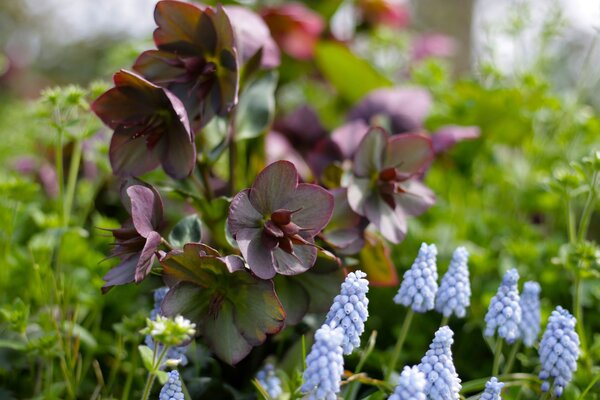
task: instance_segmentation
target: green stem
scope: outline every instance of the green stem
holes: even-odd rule
[[[388,381],[393,371],[395,371],[398,360],[402,350],[403,345],[410,327],[414,314],[413,310],[409,308],[404,320],[402,327],[392,354],[392,357],[388,366],[385,376],[385,380]]]
[[[581,394],[578,398],[578,400],[584,400],[586,395],[592,388],[600,379],[600,374],[597,374],[594,378],[589,384],[586,388]]]
[[[581,301],[581,286],[582,280],[577,270],[575,274],[573,293],[573,307],[576,320],[576,328],[580,339],[582,352],[583,357],[582,358],[585,362],[588,368],[587,371],[591,371],[592,365],[589,355],[586,336],[585,329],[583,322],[583,313]]]
[[[447,326],[450,319],[450,316],[446,316],[444,315],[441,321],[440,326],[440,327],[445,326]]]
[[[167,353],[168,347],[163,345],[160,355],[156,357],[157,353],[157,349],[160,347],[159,343],[155,343],[153,355],[153,364],[152,371],[149,371],[142,397],[142,400],[148,400],[156,377],[156,373],[159,369],[163,359]]]
[[[494,353],[494,359],[493,363],[492,376],[495,377],[498,375],[501,357],[502,357],[502,349],[503,341],[499,336],[496,341],[496,343]]]
[[[61,204],[64,204],[64,182],[63,159],[63,131],[61,117],[60,113],[60,109],[57,107],[55,110],[55,121],[57,133],[57,138],[55,150],[55,168],[57,177],[59,193],[58,197]]]
[[[569,198],[566,203],[567,216],[568,224],[568,232],[569,242],[573,245],[576,241],[577,234],[576,233],[576,228],[575,215],[572,208],[572,203],[570,199],[571,198]]]
[[[65,227],[69,225],[75,193],[75,192],[81,159],[83,144],[82,140],[78,138],[75,142],[70,164],[67,184],[63,206],[63,219]]]
[[[594,172],[592,176],[590,187],[590,191],[588,194],[584,208],[582,212],[579,225],[578,236],[578,240],[581,241],[585,240],[589,225],[592,213],[593,213],[596,204],[596,183],[598,175],[598,172]]]
[[[509,374],[512,369],[517,354],[519,350],[521,345],[521,341],[519,340],[513,345],[503,371],[503,374]]]

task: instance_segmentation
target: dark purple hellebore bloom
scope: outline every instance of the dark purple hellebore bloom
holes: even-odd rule
[[[386,131],[380,128],[371,128],[362,141],[354,158],[353,172],[348,188],[348,201],[351,208],[360,215],[364,216],[375,225],[385,238],[394,243],[399,243],[404,239],[407,229],[406,216],[414,216],[422,214],[434,204],[435,198],[433,192],[418,180],[419,173],[428,166],[434,156],[430,137],[419,134],[405,134],[391,137]]]
[[[123,189],[123,202],[128,209],[131,216],[120,228],[111,230],[115,240],[115,246],[110,255],[119,257],[122,261],[107,273],[103,278],[106,283],[101,289],[105,294],[112,286],[121,285],[133,282],[140,283],[150,272],[155,258],[155,254],[161,242],[161,235],[157,232],[163,223],[163,205],[159,193],[150,185],[134,184]]]
[[[244,258],[255,275],[262,279],[271,279],[278,273],[284,275],[296,275],[304,272],[314,265],[318,253],[313,239],[328,223],[332,214],[334,203],[333,196],[326,190],[319,186],[312,184],[298,183],[298,174],[293,164],[287,161],[278,161],[266,167],[257,177],[251,188],[242,191],[235,196],[230,205],[228,224],[228,228],[236,241]]]
[[[196,153],[193,134],[183,104],[169,91],[155,85],[136,74],[122,69],[113,76],[115,86],[100,96],[92,105],[92,109],[105,124],[114,130],[110,145],[109,157],[113,171],[116,175],[127,176],[137,176],[152,170],[161,164],[167,174],[175,179],[180,179],[189,175],[195,165]]]
[[[154,40],[158,50],[149,50],[141,54],[136,61],[133,68],[151,81],[169,89],[179,97],[184,103],[194,127],[201,127],[207,124],[214,115],[225,116],[237,102],[238,82],[238,64],[234,41],[234,34],[228,16],[220,5],[214,9],[207,7],[203,10],[197,5],[180,1],[162,0],[157,3],[154,16],[158,28],[154,32]]]

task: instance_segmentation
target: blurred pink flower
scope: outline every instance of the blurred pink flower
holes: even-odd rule
[[[454,56],[457,46],[456,40],[451,37],[443,34],[435,33],[422,35],[414,40],[412,47],[412,53],[413,61],[417,61],[431,57],[438,57],[442,58]]]

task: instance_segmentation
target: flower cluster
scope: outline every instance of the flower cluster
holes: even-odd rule
[[[571,381],[573,372],[577,370],[577,360],[580,354],[580,342],[579,337],[575,330],[576,320],[568,311],[559,306],[551,313],[547,327],[540,342],[539,351],[540,360],[542,367],[539,377],[543,382],[541,390],[545,392],[550,390],[551,380],[554,379],[554,392],[557,397],[561,396],[566,385]]]
[[[188,346],[184,345],[182,346],[172,346],[168,348],[166,358],[170,362],[175,362],[180,365],[184,366],[189,362],[185,354],[187,352]],[[169,290],[168,286],[157,289],[154,293],[154,307],[151,311],[150,315],[150,319],[154,321],[157,319],[157,316],[161,315],[160,305]],[[145,344],[152,350],[154,350],[155,342],[151,335],[147,334],[145,338]],[[163,346],[159,343],[157,352],[160,354]]]
[[[178,371],[174,370],[169,373],[167,381],[161,390],[159,396],[159,400],[184,400],[184,395],[182,391],[182,383]]]
[[[272,364],[267,364],[257,373],[256,377],[261,385],[272,399],[276,399],[283,393],[281,385],[281,381],[275,373],[274,368]]]
[[[421,246],[417,257],[409,270],[404,273],[403,280],[398,292],[394,298],[394,302],[411,308],[416,312],[422,313],[433,309],[435,297],[438,287],[437,280],[438,278],[436,260],[437,260],[437,249],[435,244],[428,245],[424,243]]]
[[[485,385],[485,389],[479,400],[502,400],[500,394],[501,396],[501,391],[505,383],[500,382],[496,377],[492,377]]]
[[[428,350],[418,366],[419,370],[425,374],[426,382],[425,392],[429,400],[458,400],[461,387],[460,380],[454,366],[452,357],[451,346],[453,342],[453,332],[447,325],[439,328]]]
[[[425,375],[415,366],[411,367],[405,366],[399,378],[398,383],[394,390],[393,394],[387,400],[426,400],[426,396],[425,392],[426,382]]]
[[[157,315],[155,320],[147,319],[147,326],[142,331],[143,334],[148,334],[157,342],[159,342],[168,347],[178,345],[191,339],[191,338],[196,332],[195,328],[196,324],[191,322],[180,315],[175,317],[174,319],[165,317],[161,315]]]
[[[325,323],[329,325],[333,328],[341,327],[344,332],[343,346],[344,354],[350,354],[356,347],[360,346],[360,337],[364,330],[364,324],[368,317],[368,305],[369,301],[366,295],[369,289],[369,283],[364,272],[358,271],[349,273],[342,285],[340,294],[336,296],[332,305],[327,315]]]
[[[519,275],[516,269],[511,269],[505,273],[503,280],[496,294],[492,299],[485,317],[486,327],[483,335],[490,337],[494,335],[497,330],[500,337],[505,339],[508,343],[512,343],[520,337],[521,315],[521,309],[519,303],[519,297],[518,286]]]
[[[306,358],[306,368],[303,375],[303,384],[301,390],[308,395],[308,400],[337,400],[336,395],[340,390],[341,377],[343,373],[343,351],[342,346],[344,335],[342,328],[333,328],[325,324],[315,332],[315,341],[310,352]]]
[[[450,317],[453,314],[462,319],[466,314],[466,309],[470,304],[471,289],[470,286],[468,265],[467,265],[469,254],[465,247],[460,247],[455,250],[449,267],[447,272],[442,279],[440,286],[435,299],[435,309],[446,317]]]
[[[532,347],[537,339],[541,329],[541,322],[540,301],[539,297],[541,290],[539,283],[533,281],[529,281],[524,284],[520,300],[520,305],[522,313],[521,327],[521,338],[526,347]]]

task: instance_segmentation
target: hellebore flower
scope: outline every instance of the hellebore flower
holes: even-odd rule
[[[281,385],[281,381],[275,373],[274,368],[272,364],[268,364],[257,373],[256,378],[262,386],[272,399],[276,399],[283,393]]]
[[[437,261],[437,249],[435,244],[427,245],[426,243],[422,243],[417,257],[409,270],[404,273],[403,280],[397,294],[393,299],[396,304],[401,304],[407,307],[411,307],[413,311],[423,313],[434,308],[434,301],[438,287],[437,282],[438,277],[436,259]]]
[[[364,331],[364,324],[369,316],[368,311],[368,305],[369,301],[366,295],[369,289],[369,283],[364,272],[358,271],[349,273],[342,285],[340,294],[336,296],[332,305],[326,317],[325,324],[329,325],[333,328],[342,327],[344,334],[343,344],[344,354],[351,354],[354,349],[360,346],[360,337]]]
[[[174,370],[168,373],[167,381],[161,390],[159,396],[159,400],[184,400],[184,395],[182,389],[182,384],[180,376],[178,371]]]
[[[303,374],[303,384],[301,388],[302,392],[307,394],[307,400],[337,400],[336,394],[340,392],[341,378],[344,370],[343,365],[344,362],[342,345],[343,339],[343,332],[341,328],[332,329],[329,325],[324,325],[315,332],[315,341],[310,352],[306,358],[306,368]]]
[[[394,28],[401,28],[407,26],[410,20],[409,13],[402,1],[396,0],[358,0],[358,6],[363,15],[363,18],[373,25],[385,25]]]
[[[282,50],[292,57],[302,60],[307,60],[313,57],[315,47],[321,33],[325,27],[325,23],[320,15],[309,9],[300,3],[288,3],[282,5],[266,8],[261,13],[263,18],[267,24],[275,40]]]
[[[425,374],[426,378],[426,386],[425,391],[428,399],[433,400],[458,400],[460,397],[459,392],[461,388],[460,380],[454,366],[452,357],[451,346],[453,342],[453,332],[447,325],[439,328],[428,350],[418,366],[419,370]]]
[[[490,337],[498,330],[498,335],[509,343],[511,343],[520,338],[520,327],[522,314],[519,299],[518,285],[519,275],[516,269],[512,269],[506,272],[496,294],[492,299],[485,317],[486,327],[483,335]]]
[[[194,139],[184,107],[180,100],[170,92],[129,71],[121,70],[113,76],[115,86],[96,99],[92,105],[92,109],[105,124],[114,130],[110,145],[109,156],[113,171],[116,175],[127,176],[137,176],[152,170],[161,164],[168,175],[175,179],[180,179],[189,175],[193,169],[196,157]]]
[[[364,247],[365,243],[364,230],[369,222],[363,217],[355,213],[350,207],[348,203],[347,188],[337,188],[330,191],[334,197],[334,207],[331,219],[327,226],[321,234],[322,238],[330,245],[335,248],[336,253],[344,255],[353,255],[357,253]]]
[[[390,138],[388,133],[380,128],[372,128],[362,141],[354,158],[353,171],[348,188],[348,200],[351,208],[358,214],[364,216],[375,225],[385,238],[394,243],[399,243],[404,239],[407,229],[407,215],[421,215],[435,203],[434,193],[415,177],[429,164],[433,157],[430,138],[417,134],[398,135]]]
[[[245,7],[231,5],[224,8],[229,17],[235,36],[235,42],[240,65],[243,65],[261,50],[260,66],[267,69],[276,68],[280,63],[280,52],[278,47],[271,35],[268,27],[262,18],[257,14]]]
[[[314,243],[314,238],[329,222],[333,209],[333,196],[326,190],[314,184],[298,183],[298,174],[292,163],[285,161],[278,161],[266,167],[257,177],[250,189],[246,189],[237,194],[231,202],[227,227],[237,242],[243,256],[254,274],[262,279],[271,279],[278,273],[284,275],[295,275],[304,272],[313,266],[316,260],[317,248]]]
[[[124,203],[128,209],[131,216],[120,228],[111,230],[115,240],[115,246],[110,255],[120,257],[121,262],[107,273],[103,278],[106,283],[102,288],[102,292],[107,292],[112,286],[126,284],[132,282],[140,283],[150,272],[155,258],[155,254],[161,242],[161,235],[157,232],[163,224],[163,205],[159,193],[153,187],[137,184],[124,188]]]
[[[572,374],[577,370],[577,360],[580,354],[580,342],[578,334],[575,330],[576,320],[568,311],[559,306],[551,313],[547,326],[540,343],[539,350],[540,360],[542,367],[539,377],[543,382],[542,387],[542,391],[547,392],[550,388],[551,384],[550,379],[554,380],[553,388],[556,396],[560,397],[564,389],[572,379]]]
[[[439,289],[437,292],[435,302],[435,309],[446,317],[450,317],[453,313],[459,318],[463,318],[466,314],[466,309],[470,304],[471,291],[469,279],[469,272],[467,263],[469,255],[465,247],[460,247],[455,250],[448,270],[442,279]]]
[[[538,338],[541,328],[541,322],[540,301],[539,297],[541,290],[539,283],[533,281],[529,281],[524,284],[520,299],[520,305],[522,312],[522,316],[520,328],[521,330],[521,338],[526,347],[532,347]]]
[[[216,11],[208,7],[203,10],[197,5],[185,2],[172,0],[162,0],[157,3],[154,16],[158,28],[154,32],[154,41],[158,49],[146,51],[137,58],[133,68],[149,80],[169,89],[181,99],[187,110],[194,127],[201,127],[207,124],[214,115],[225,116],[237,102],[238,82],[238,64],[234,41],[234,34],[228,16],[221,6],[216,6]]]
[[[501,396],[501,391],[505,383],[500,382],[496,377],[492,377],[485,385],[485,389],[481,396],[480,396],[479,400],[502,400],[500,394]]]
[[[398,383],[394,390],[393,394],[387,400],[426,400],[425,388],[426,384],[425,375],[415,366],[411,367],[405,366],[399,378]]]

